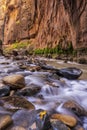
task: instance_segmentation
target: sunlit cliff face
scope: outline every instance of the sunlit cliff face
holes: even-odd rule
[[[87,46],[87,23],[86,25],[87,17],[87,7],[86,0],[49,0],[23,0],[7,0],[6,5],[6,13],[4,21],[4,44],[10,44],[17,41],[28,40],[32,39],[34,43],[34,47],[40,48],[49,47],[53,47],[59,44],[60,41],[62,41],[62,44],[66,44],[72,42],[75,49],[77,47]],[[4,11],[5,10],[5,6],[3,6]]]
[[[4,34],[3,30],[4,20],[6,9],[6,0],[0,0],[0,39],[3,40],[3,32]]]

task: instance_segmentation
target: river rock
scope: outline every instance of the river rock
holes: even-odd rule
[[[65,124],[60,121],[59,121],[55,119],[51,119],[50,122],[51,122],[52,130],[70,130]]]
[[[34,124],[32,123],[36,123],[35,122],[37,114],[36,110],[29,111],[27,110],[18,110],[17,113],[16,111],[12,117],[14,124],[14,126],[20,126],[24,128],[28,129]]]
[[[81,70],[77,68],[69,67],[70,68],[65,68],[58,70],[56,70],[56,74],[58,74],[60,76],[64,77],[68,79],[72,79],[73,80],[79,78],[81,76],[82,72]]]
[[[82,126],[78,125],[73,129],[76,130],[85,130]]]
[[[76,118],[70,115],[60,114],[54,114],[50,117],[53,119],[57,119],[64,123],[65,124],[71,127],[75,127],[77,123],[77,122]]]
[[[41,130],[51,130],[51,125],[48,113],[47,112],[47,111],[40,109],[38,110],[37,111],[36,124],[38,129]]]
[[[68,109],[69,110],[73,111],[76,115],[80,116],[84,116],[87,115],[87,113],[82,106],[75,101],[71,100],[68,100],[70,101],[65,102],[63,106],[63,107]]]
[[[6,130],[26,130],[26,128],[19,126],[15,126],[13,127]]]
[[[0,115],[0,130],[5,130],[11,123],[12,125],[13,120],[12,122],[12,119],[10,115]]]
[[[0,84],[0,97],[7,96],[10,94],[10,87],[3,84]]]
[[[10,86],[12,90],[13,89],[19,89],[25,87],[25,81],[24,76],[15,74],[13,75],[7,76],[2,79],[4,83]]]
[[[15,111],[21,109],[26,109],[30,110],[35,109],[34,105],[30,102],[25,99],[25,98],[17,96],[7,96],[9,97],[5,97],[1,98],[0,103],[1,101],[1,104],[4,108],[8,110]]]
[[[36,85],[32,84],[32,85],[29,86],[31,87],[26,87],[16,92],[18,93],[15,94],[19,95],[26,96],[32,96],[38,93],[38,91],[39,93],[41,89],[42,88]]]

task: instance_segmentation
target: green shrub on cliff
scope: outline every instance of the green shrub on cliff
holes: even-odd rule
[[[23,49],[27,47],[29,44],[29,42],[19,42],[21,43],[16,42],[12,44],[5,47],[4,50],[5,53],[9,53],[13,50],[15,49],[19,49],[23,48]]]

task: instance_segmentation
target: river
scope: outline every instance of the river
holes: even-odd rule
[[[18,74],[22,73],[26,75],[25,78],[26,84],[27,86],[32,83],[33,83],[42,87],[41,91],[40,92],[37,96],[38,97],[31,96],[33,97],[27,97],[27,100],[31,101],[35,106],[36,109],[42,108],[48,111],[52,110],[52,109],[57,111],[60,112],[64,113],[68,113],[70,112],[63,108],[62,107],[62,106],[64,102],[69,100],[73,100],[80,104],[86,111],[87,109],[87,65],[81,65],[77,63],[73,62],[64,63],[64,62],[60,60],[50,59],[42,58],[40,57],[36,59],[43,60],[47,63],[47,64],[52,66],[56,68],[74,67],[76,67],[82,70],[83,72],[82,76],[77,80],[69,80],[65,78],[61,78],[60,80],[55,79],[57,78],[52,78],[50,72],[44,71],[43,72],[39,71],[31,72],[27,70],[20,70],[19,67],[18,62],[20,61],[13,61],[12,59],[8,59],[2,56],[0,58],[0,79],[1,79],[5,76],[12,74]],[[83,117],[83,126],[85,130],[87,130],[87,117]],[[53,87],[54,86],[56,87]],[[40,97],[42,98],[39,98]],[[59,104],[61,105],[58,105]]]

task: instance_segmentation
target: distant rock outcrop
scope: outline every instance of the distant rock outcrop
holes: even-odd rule
[[[6,44],[18,41],[27,40],[32,39],[35,48],[53,47],[57,45],[61,42],[62,44],[62,46],[68,46],[68,43],[72,42],[74,48],[85,47],[87,47],[87,0],[6,0],[6,13],[4,19],[4,36],[3,34],[4,40],[4,44]],[[0,33],[1,35],[1,30]]]

